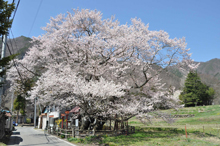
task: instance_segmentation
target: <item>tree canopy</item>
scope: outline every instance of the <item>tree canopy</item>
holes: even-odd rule
[[[170,66],[175,65],[181,68],[189,67],[194,69],[196,65],[192,63],[184,38],[174,39],[169,38],[168,33],[162,30],[158,31],[149,31],[149,25],[144,24],[140,19],[131,19],[131,24],[120,25],[119,21],[113,17],[103,20],[101,12],[86,9],[78,10],[78,9],[66,15],[60,14],[55,18],[51,18],[49,23],[42,29],[47,32],[41,36],[33,38],[34,45],[29,50],[22,60],[17,60],[17,66],[19,69],[21,76],[18,75],[17,71],[13,66],[8,73],[8,78],[13,84],[14,89],[19,93],[20,89],[21,77],[31,79],[37,76],[36,85],[32,87],[29,93],[32,100],[38,95],[39,103],[46,105],[55,105],[58,107],[76,105],[81,108],[80,113],[84,116],[95,118],[113,118],[116,114],[124,119],[128,119],[135,115],[139,115],[146,114],[163,106],[167,108],[174,108],[177,106],[176,101],[167,89],[164,89],[164,85],[158,77],[159,74]]]
[[[1,36],[8,33],[8,30],[11,26],[12,20],[9,20],[9,18],[15,7],[14,8],[14,3],[10,4],[8,4],[8,1],[0,0],[0,36]],[[10,55],[12,56],[4,57],[4,58],[0,60],[0,66],[5,69],[6,69],[6,66],[10,64],[8,63],[14,58],[15,58],[16,55]],[[6,71],[7,70],[3,70],[0,74],[0,77],[3,77],[5,75]]]
[[[200,78],[196,72],[190,71],[185,81],[185,85],[183,91],[180,95],[180,100],[182,100],[186,107],[188,107],[198,105],[211,105],[214,98],[214,96],[215,92],[213,88],[207,86],[206,84],[202,83]]]
[[[0,0],[0,36],[5,35],[3,34],[7,34],[8,30],[11,26],[12,22],[12,20],[9,20],[9,18],[14,10],[15,9],[14,4],[15,3],[9,4],[8,5],[8,1]]]
[[[25,113],[25,103],[26,101],[24,97],[20,95],[18,95],[14,102],[14,109],[18,111],[20,110],[22,111],[20,111],[23,116]]]

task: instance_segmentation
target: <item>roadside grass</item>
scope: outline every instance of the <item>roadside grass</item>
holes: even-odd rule
[[[90,136],[83,138],[69,138],[68,140],[74,143],[79,143],[87,145],[95,144],[98,145],[103,144],[107,144],[110,146],[119,146],[123,145],[136,146],[140,145],[151,146],[157,145],[174,146],[209,146],[220,145],[220,105],[214,105],[212,106],[205,106],[185,108],[179,109],[179,111],[171,110],[167,110],[161,111],[171,115],[178,114],[194,114],[194,117],[186,118],[182,118],[176,119],[176,122],[171,125],[167,123],[160,119],[152,119],[152,124],[146,123],[144,124],[134,117],[129,120],[129,125],[135,126],[136,129],[134,134],[127,135],[113,136],[104,135],[102,136]],[[187,130],[187,137],[186,139],[185,126]]]
[[[146,123],[144,124],[139,121],[134,117],[130,120],[129,121],[129,125],[136,126],[144,127],[147,126],[169,126],[188,125],[212,125],[210,124],[218,126],[220,123],[220,105],[214,105],[210,106],[200,106],[194,107],[182,108],[177,111],[172,109],[168,110],[160,111],[171,115],[179,114],[177,115],[186,114],[192,114],[196,115],[194,117],[186,118],[177,118],[173,124],[169,124],[164,121],[161,119],[152,119],[152,124]]]
[[[0,141],[0,146],[7,146],[7,145],[1,142]]]
[[[94,144],[99,145],[103,144],[107,144],[110,146],[122,146],[120,145],[136,146],[140,145],[140,146],[144,145],[149,146],[159,145],[174,146],[182,146],[186,145],[186,146],[190,145],[195,146],[193,145],[204,146],[208,146],[206,145],[214,146],[219,144],[214,142],[217,139],[210,140],[206,140],[208,139],[208,135],[199,138],[195,138],[203,134],[200,132],[189,134],[190,138],[186,138],[185,136],[185,132],[183,129],[171,128],[138,128],[137,130],[136,128],[136,133],[128,135],[112,136],[106,136],[108,135],[100,136],[89,136],[82,139],[78,138],[69,138],[68,140],[76,144],[78,143],[89,144],[87,145]]]

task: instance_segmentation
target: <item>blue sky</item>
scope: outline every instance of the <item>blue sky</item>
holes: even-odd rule
[[[169,33],[171,38],[179,38],[186,37],[187,48],[191,48],[192,58],[196,61],[201,61],[205,62],[214,58],[220,58],[220,8],[219,10],[220,0],[61,0],[44,0],[41,2],[41,0],[21,0],[13,23],[12,30],[15,37],[21,36],[21,35],[29,37],[38,36],[45,32],[40,29],[43,27],[49,22],[50,17],[54,17],[61,13],[65,14],[65,13],[73,8],[97,10],[101,11],[104,19],[112,16],[113,15],[119,20],[121,24],[130,23],[130,19],[136,17],[141,19],[145,24],[149,24],[149,30],[163,30]],[[31,28],[40,3],[41,3],[41,6],[32,29]],[[15,0],[16,4],[19,0]],[[10,3],[13,0],[9,0]]]

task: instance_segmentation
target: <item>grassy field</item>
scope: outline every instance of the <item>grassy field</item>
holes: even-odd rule
[[[107,136],[109,135],[88,137],[81,139],[72,138],[68,139],[74,143],[80,143],[84,145],[91,145],[93,142],[93,145],[106,144],[113,146],[127,145],[132,146],[138,146],[136,145],[145,146],[161,145],[170,146],[205,146],[220,145],[220,105],[214,105],[212,106],[205,106],[186,108],[179,109],[178,111],[173,110],[169,110],[161,111],[171,115],[179,114],[177,115],[184,114],[194,114],[194,117],[186,118],[182,118],[176,119],[175,123],[171,125],[167,123],[160,119],[152,119],[152,124],[147,123],[143,124],[138,120],[135,117],[129,120],[129,125],[135,126],[136,130],[135,134],[127,135],[123,135],[115,137]],[[186,139],[185,126],[187,130],[187,137]]]

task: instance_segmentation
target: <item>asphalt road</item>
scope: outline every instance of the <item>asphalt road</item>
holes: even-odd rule
[[[40,129],[34,129],[34,127],[30,127],[26,126],[28,127],[16,127],[16,131],[13,131],[13,133],[11,136],[9,141],[7,145],[10,146],[20,145],[21,146],[77,146],[75,145],[70,143],[64,140],[62,140],[54,136],[46,134],[44,134],[44,131]]]

